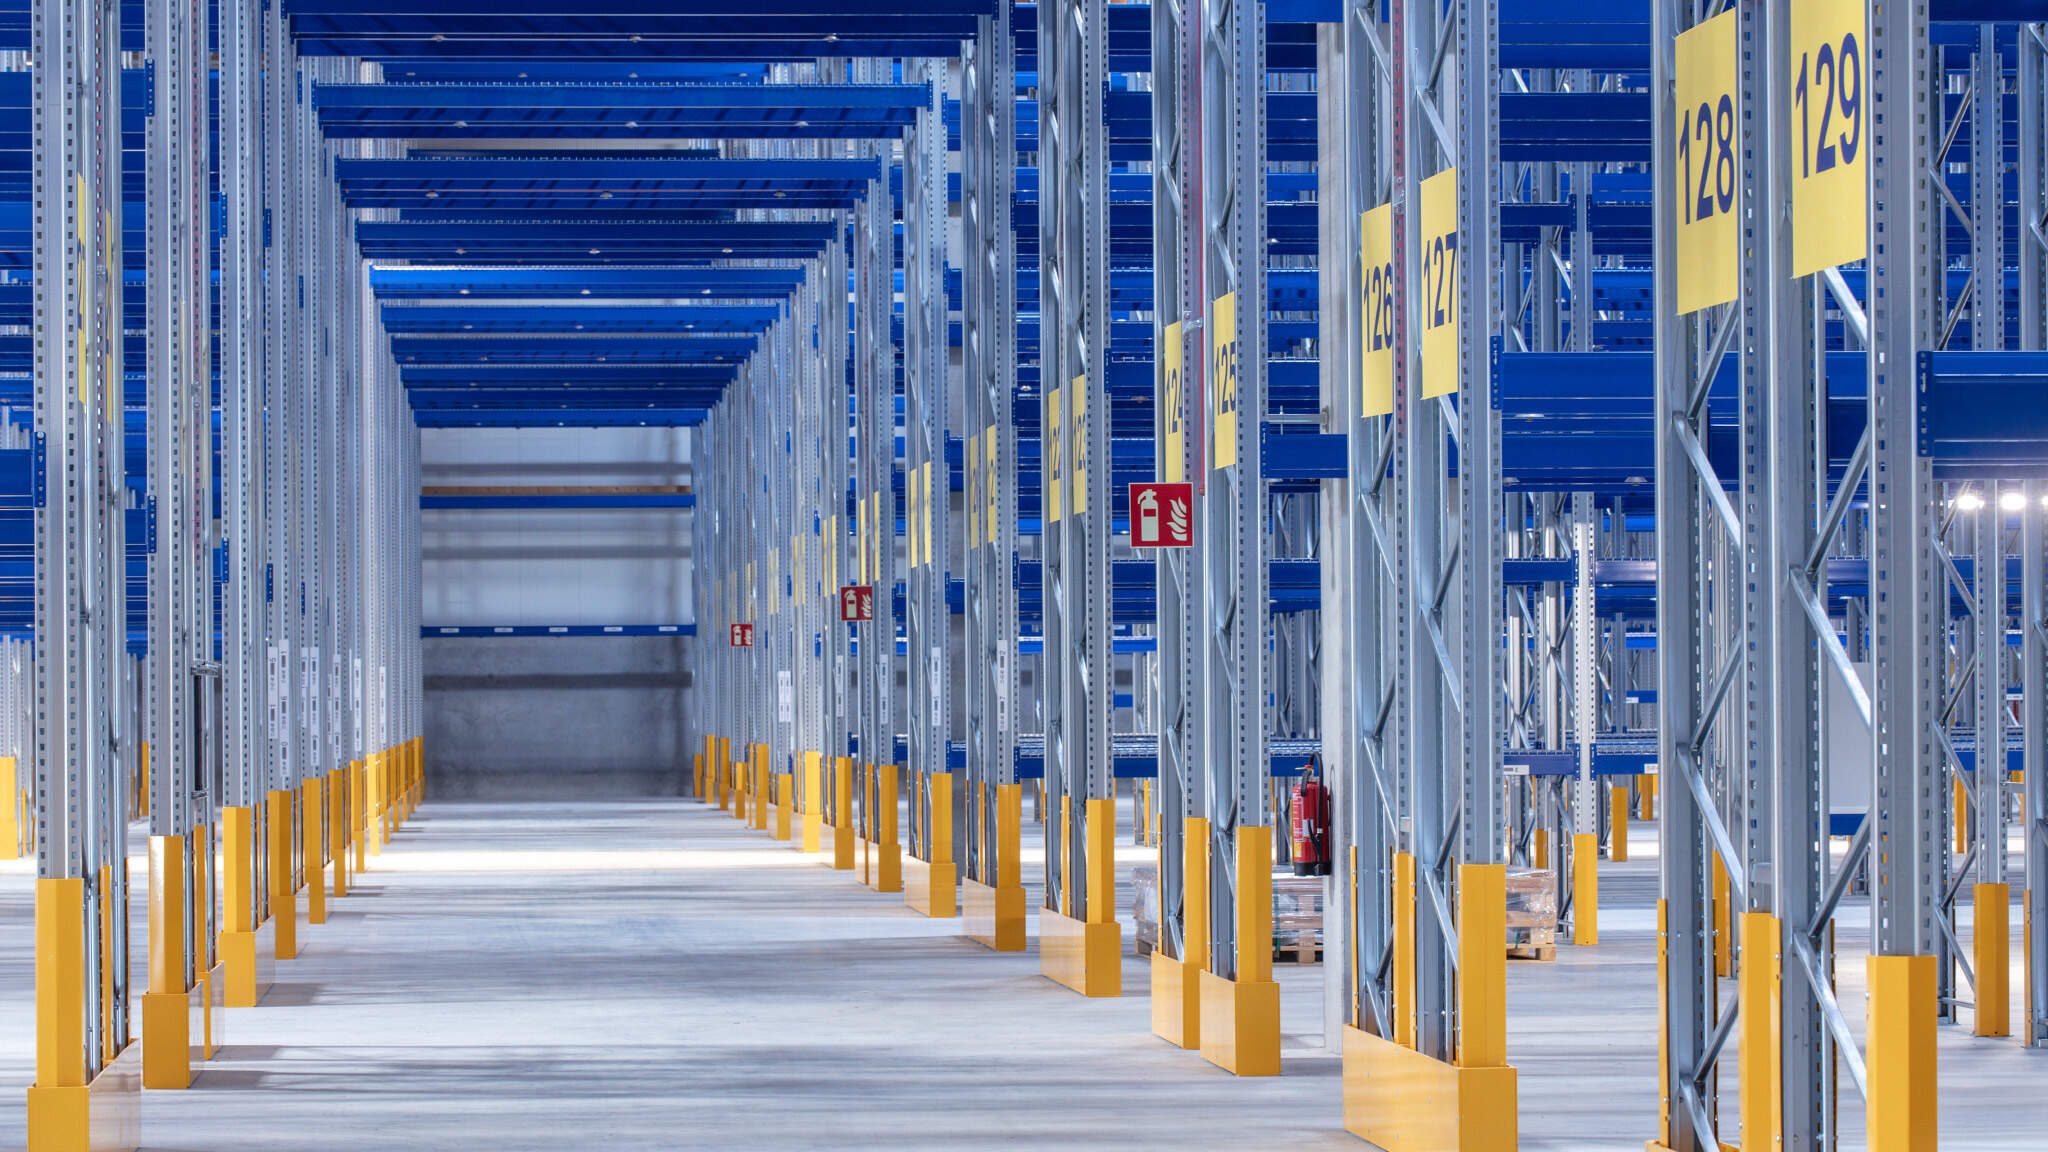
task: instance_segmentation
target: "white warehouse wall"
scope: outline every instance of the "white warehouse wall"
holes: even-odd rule
[[[444,626],[670,624],[692,621],[690,511],[669,509],[529,511],[428,509],[422,512],[422,610],[429,790],[435,796],[490,799],[678,794],[688,780],[686,640],[662,637],[434,638],[431,629]],[[689,429],[423,429],[422,484],[429,487],[676,485],[691,483]]]

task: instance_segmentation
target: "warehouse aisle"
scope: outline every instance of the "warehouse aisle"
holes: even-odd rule
[[[203,1071],[195,1092],[147,1094],[148,1147],[186,1152],[358,1147],[519,1150],[704,1148],[1361,1147],[1340,1129],[1336,1058],[1302,1053],[1278,1081],[1237,1080],[1147,1035],[1147,998],[1088,1002],[1038,977],[1035,954],[996,956],[952,936],[958,922],[933,922],[715,811],[682,800],[631,804],[429,805],[376,864],[259,1010],[234,1014],[227,1055]],[[1135,958],[1126,985],[1142,990]]]

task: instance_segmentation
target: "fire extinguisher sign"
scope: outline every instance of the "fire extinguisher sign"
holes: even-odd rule
[[[849,622],[873,621],[874,617],[873,590],[872,586],[864,585],[841,586],[840,593],[840,617],[842,621]]]
[[[1191,483],[1140,482],[1129,485],[1129,507],[1131,543],[1134,548],[1186,548],[1192,545],[1193,492]]]
[[[749,623],[735,623],[730,626],[730,646],[737,648],[750,648],[754,646],[753,630],[755,625]]]

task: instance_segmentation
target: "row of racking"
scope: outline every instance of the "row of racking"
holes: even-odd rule
[[[1337,796],[1325,996],[1343,1037],[1351,1129],[1396,1149],[1425,1132],[1488,1148],[1515,1141],[1501,933],[1507,869],[1553,869],[1576,942],[1597,942],[1599,852],[1626,853],[1627,799],[1655,811],[1660,845],[1660,1146],[1692,1152],[1741,1138],[1833,1147],[1846,1095],[1865,1100],[1873,1147],[1931,1147],[1938,1024],[2048,1045],[2048,934],[2022,931],[2023,1012],[2006,1020],[2014,833],[2025,909],[2048,897],[2041,380],[2048,367],[2043,15],[2031,0],[1769,3],[1633,0],[1568,12],[1539,0],[993,3],[988,0],[779,0],[576,8],[550,0],[295,0],[267,6],[17,0],[4,89],[33,115],[31,181],[0,182],[31,223],[0,295],[18,322],[5,436],[17,594],[1,691],[51,911],[51,993],[82,998],[38,1085],[76,1093],[127,1049],[122,859],[134,780],[145,779],[154,852],[187,880],[177,902],[153,893],[151,992],[187,996],[220,957],[241,1000],[337,844],[368,839],[334,803],[378,817],[420,777],[418,428],[689,426],[695,622],[692,659],[704,789],[868,879],[1000,950],[1022,949],[1033,917],[1044,974],[1089,996],[1122,993],[1114,802],[1119,779],[1149,780],[1159,825],[1160,945],[1148,973],[1157,1032],[1241,1075],[1280,1071],[1279,988],[1269,968],[1277,777],[1317,772]],[[1136,548],[1130,483],[1184,485],[1188,548]],[[1835,993],[1838,960],[1868,955],[1869,1036],[1859,1045]],[[1044,874],[1027,885],[1025,790],[1036,782]],[[1841,930],[1844,903],[1869,903],[1868,939]],[[1716,1066],[1732,1050],[1746,1073],[1725,1102]]]

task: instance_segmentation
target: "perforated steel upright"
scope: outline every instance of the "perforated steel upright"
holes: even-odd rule
[[[1197,482],[1207,447],[1195,438],[1207,422],[1196,419],[1203,397],[1197,383],[1205,378],[1204,301],[1198,288],[1204,240],[1200,174],[1202,143],[1196,63],[1201,43],[1199,13],[1187,3],[1163,0],[1152,5],[1153,237],[1152,269],[1156,374],[1154,390],[1154,457],[1159,481]],[[1157,660],[1153,661],[1158,732],[1159,956],[1152,964],[1153,1030],[1184,1047],[1200,1046],[1198,977],[1208,957],[1206,854],[1209,850],[1201,762],[1203,747],[1196,702],[1201,566],[1186,549],[1159,549],[1155,562]]]
[[[35,558],[35,719],[37,1064],[26,1117],[30,1148],[57,1147],[62,1139],[119,1138],[115,1132],[81,1133],[88,1083],[127,1051],[130,1037],[126,831],[129,788],[120,770],[127,732],[114,694],[125,651],[125,531],[122,451],[121,216],[119,5],[105,0],[38,0],[32,6],[34,235]]]
[[[1108,143],[1103,104],[1108,86],[1107,4],[1100,0],[1060,0],[1038,6],[1040,342],[1043,628],[1042,692],[1045,703],[1046,879],[1041,949],[1044,973],[1086,995],[1118,995],[1121,989],[1114,904],[1114,811],[1110,735],[1112,694],[1109,598],[1111,514],[1106,362],[1109,328]]]
[[[1017,550],[1016,445],[1016,250],[1011,221],[1016,167],[1015,40],[1009,19],[985,15],[962,63],[962,350],[966,423],[963,439],[968,525],[964,579],[967,655],[962,672],[966,686],[966,791],[969,815],[961,832],[968,885],[968,931],[999,950],[1024,947],[1024,917],[1020,856],[1021,792],[1015,772],[1018,616],[1014,566]]]
[[[2048,605],[2043,602],[2043,583],[2048,580],[2048,561],[2044,561],[2043,515],[2044,486],[2037,481],[2025,485],[2021,551],[2022,597],[2020,621],[2024,800],[2022,804],[2024,859],[2024,986],[2033,992],[2023,1000],[2022,1042],[2032,1047],[2048,1046],[2048,630]],[[2017,34],[2018,167],[2019,338],[2022,349],[2048,349],[2048,120],[2048,24],[2022,25]]]
[[[914,130],[903,140],[903,418],[906,557],[905,604],[906,671],[905,726],[911,812],[909,851],[916,859],[935,865],[928,836],[933,817],[928,808],[933,778],[946,774],[940,788],[950,797],[948,760],[956,663],[946,588],[954,556],[947,437],[950,429],[947,296],[945,277],[948,223],[947,129],[944,116],[947,70],[943,62],[928,59],[904,69],[927,88]],[[952,881],[948,879],[946,903],[950,911]],[[926,868],[927,891],[934,879]]]

